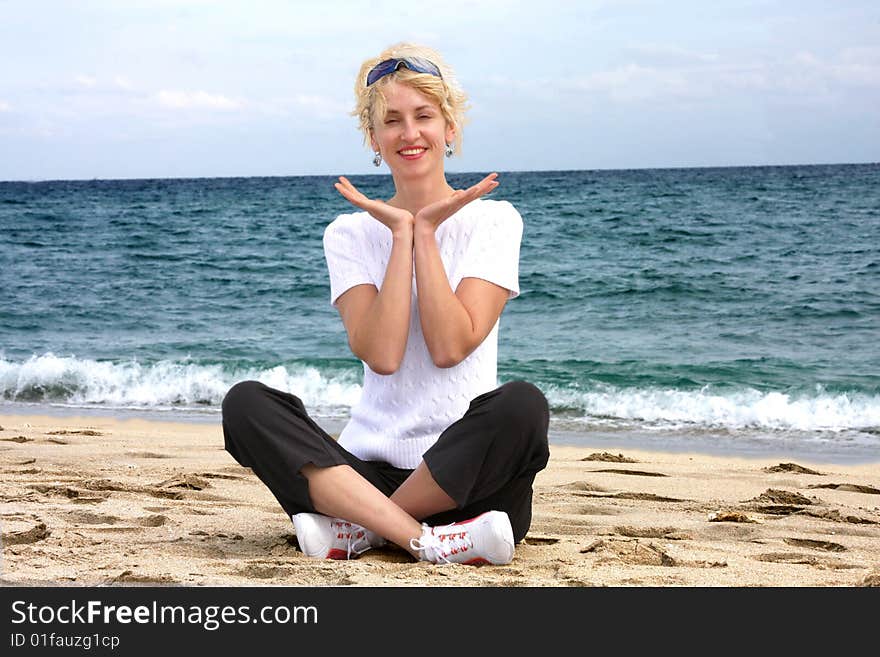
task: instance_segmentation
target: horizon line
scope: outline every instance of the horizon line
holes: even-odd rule
[[[710,165],[628,167],[572,169],[500,169],[492,170],[500,173],[561,173],[586,172],[666,171],[679,170],[714,169],[811,167],[879,165],[880,161],[864,161],[862,162],[838,162],[754,164]],[[111,178],[98,177],[80,178],[9,179],[0,180],[0,184],[9,183],[25,183],[30,184],[56,182],[104,182],[127,181],[172,180],[213,180],[259,178],[306,178],[315,177],[319,178],[336,177],[340,175],[365,177],[366,176],[389,176],[390,172],[369,172],[367,173],[341,174],[286,174],[195,176],[168,176],[164,177],[146,176]],[[448,175],[485,175],[485,171],[444,171]]]

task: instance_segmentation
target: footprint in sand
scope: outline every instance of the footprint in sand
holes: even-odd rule
[[[120,521],[120,518],[111,515],[94,513],[86,511],[74,511],[66,513],[64,517],[73,524],[96,525],[103,525],[101,524],[113,525]]]
[[[291,568],[258,563],[254,564],[249,564],[239,569],[233,570],[232,573],[239,576],[247,578],[264,579],[287,578],[292,577],[296,572]]]
[[[51,485],[41,484],[33,484],[28,487],[37,491],[46,496],[53,497],[64,497],[71,500],[75,503],[84,504],[94,504],[103,502],[110,496],[109,492],[84,491],[68,486]]]
[[[821,488],[832,489],[851,492],[855,492],[869,494],[880,494],[880,489],[864,485],[841,483],[843,484],[822,484],[808,485],[807,488]]]
[[[761,469],[765,472],[771,473],[788,472],[801,474],[820,475],[824,474],[807,468],[806,468],[795,463],[781,463],[775,466],[769,467]]]
[[[626,499],[663,502],[686,502],[691,500],[656,495],[651,493],[631,492],[622,492],[607,496],[620,499]]]
[[[593,453],[579,460],[584,461],[601,461],[606,462],[629,463],[637,463],[638,461],[634,459],[626,457],[622,454],[615,455],[607,452],[603,452],[599,453]]]
[[[643,527],[619,526],[614,528],[617,534],[630,538],[652,538],[670,540],[681,540],[690,538],[688,535],[673,527]]]
[[[533,545],[537,546],[557,544],[561,538],[550,536],[545,536],[528,534],[522,541],[522,545]]]
[[[826,551],[827,552],[842,552],[847,550],[847,548],[841,544],[822,540],[806,539],[787,537],[783,539],[785,543],[798,547],[803,547]]]
[[[170,576],[162,575],[146,575],[135,573],[130,570],[126,570],[121,573],[107,580],[107,584],[142,584],[146,585],[155,584],[160,584],[165,585],[172,584],[179,584],[179,582]]]
[[[154,486],[140,486],[125,484],[106,479],[92,479],[80,483],[83,487],[93,491],[115,491],[122,492],[143,493],[155,497],[170,499],[183,499],[183,493],[179,490],[169,490]]]
[[[823,569],[853,569],[863,567],[857,565],[845,563],[830,557],[825,557],[808,554],[796,553],[769,553],[757,555],[753,558],[758,561],[776,563],[799,564],[814,566]]]
[[[817,503],[817,500],[809,498],[798,493],[777,489],[770,488],[760,495],[747,501],[763,503],[787,505],[811,505]]]
[[[801,511],[802,514],[835,522],[870,525],[875,525],[880,524],[880,522],[873,520],[857,516],[845,514],[841,514],[839,510],[835,509],[827,509],[817,510],[808,508]]]
[[[744,513],[737,511],[727,510],[721,509],[710,513],[708,517],[708,522],[741,523],[759,523],[760,521],[750,517]]]
[[[809,498],[798,493],[777,489],[767,489],[763,494],[746,501],[746,508],[770,515],[789,515],[802,512],[807,506],[823,503],[817,498]]]
[[[211,472],[201,472],[199,473],[195,473],[195,476],[210,479],[238,480],[243,480],[246,478],[238,475],[232,475],[215,473]]]
[[[650,542],[646,543],[635,539],[599,539],[582,549],[580,553],[593,553],[598,556],[597,563],[621,562],[630,565],[639,565],[673,567],[722,568],[727,567],[727,563],[722,561],[688,560],[673,557],[662,548]]]
[[[582,515],[596,515],[600,516],[619,515],[623,511],[609,507],[597,505],[581,505],[571,511],[572,512]]]
[[[75,435],[96,436],[100,436],[104,435],[103,433],[95,430],[86,429],[82,430],[63,430],[48,431],[46,435]]]
[[[579,551],[583,553],[594,553],[598,555],[597,563],[620,562],[631,565],[674,566],[679,565],[667,552],[651,543],[644,543],[637,540],[615,539],[599,539]]]
[[[871,573],[862,580],[859,585],[865,587],[880,587],[880,573]]]
[[[621,469],[597,469],[590,472],[603,473],[608,473],[628,475],[638,476],[661,477],[667,477],[668,475],[661,473],[646,471]]]
[[[135,523],[143,527],[158,527],[164,525],[169,521],[168,517],[160,514],[155,515],[150,515],[135,519]]]
[[[155,485],[158,488],[180,488],[192,490],[202,490],[212,486],[208,481],[198,476],[191,474],[181,474]]]
[[[539,494],[545,494],[551,497],[560,493],[572,493],[576,495],[581,495],[587,493],[601,493],[608,492],[609,489],[595,485],[586,481],[575,481],[570,483],[554,486],[550,489],[538,490]]]
[[[36,515],[20,514],[3,514],[1,523],[0,542],[4,546],[35,543],[48,537],[52,533],[47,528],[44,522]]]
[[[170,456],[165,454],[158,453],[152,452],[147,452],[129,451],[124,453],[128,456],[136,458],[153,459],[163,459],[170,458]]]

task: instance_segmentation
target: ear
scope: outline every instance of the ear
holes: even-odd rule
[[[447,125],[445,137],[447,144],[451,144],[455,141],[456,129],[454,124],[448,123]]]
[[[374,137],[373,131],[371,128],[369,131],[369,137],[371,148],[374,152],[378,151],[379,149]]]

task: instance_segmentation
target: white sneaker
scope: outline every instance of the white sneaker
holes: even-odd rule
[[[347,521],[314,513],[300,513],[291,516],[300,549],[308,556],[313,558],[346,559],[356,558],[372,547],[379,547],[385,544],[385,540],[373,532]]]
[[[512,529],[507,513],[499,511],[490,511],[468,520],[444,526],[430,527],[424,524],[421,539],[411,539],[411,548],[418,551],[420,559],[437,564],[444,563],[459,563],[471,565],[489,564],[502,565],[510,563],[514,554],[514,542]]]

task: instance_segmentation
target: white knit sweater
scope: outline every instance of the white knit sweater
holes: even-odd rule
[[[341,445],[363,460],[385,461],[396,467],[415,469],[424,453],[448,426],[463,416],[473,398],[497,387],[497,358],[498,322],[482,343],[462,362],[452,368],[438,368],[432,362],[421,328],[418,309],[416,283],[413,275],[410,325],[404,357],[399,369],[391,375],[378,375],[365,364],[362,395],[339,439]],[[453,291],[466,276],[483,279],[509,290],[511,299],[519,294],[518,272],[519,254],[523,225],[519,213],[509,202],[479,199],[469,204],[441,224],[436,233],[440,255]],[[330,277],[332,305],[347,289],[360,284],[373,284],[380,290],[390,256],[392,242],[390,230],[366,212],[339,215],[325,230],[323,244]]]

